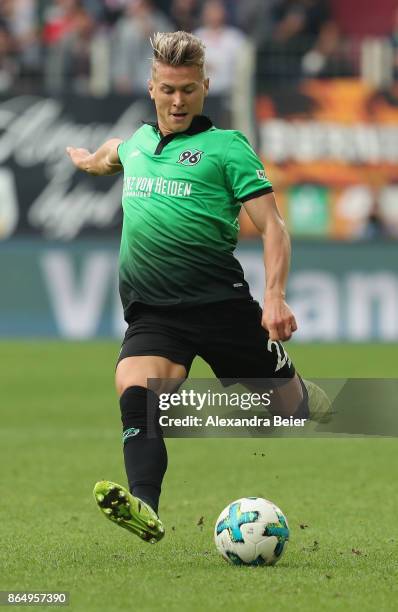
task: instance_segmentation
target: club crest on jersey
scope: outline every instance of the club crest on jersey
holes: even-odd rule
[[[180,155],[177,163],[179,163],[185,166],[191,166],[195,165],[199,163],[202,157],[203,151],[195,149],[190,149],[182,152]]]

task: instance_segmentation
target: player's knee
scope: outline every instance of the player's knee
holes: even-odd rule
[[[115,380],[116,388],[119,398],[130,387],[152,388],[154,390],[155,381],[160,380],[163,374],[156,368],[143,367],[134,361],[130,364],[126,361],[125,363],[121,362],[117,368]]]
[[[139,434],[143,435],[147,433],[156,435],[159,431],[159,400],[157,394],[150,390],[144,387],[135,385],[125,389],[119,400],[120,404],[121,418],[123,426],[123,438],[125,443],[129,437],[134,437]]]
[[[165,392],[172,392],[178,388],[187,375],[184,366],[174,363],[167,359],[158,357],[128,357],[119,362],[117,367],[115,380],[116,388],[119,397],[130,387],[138,386],[156,391],[159,394]]]
[[[142,374],[142,375],[131,373],[129,376],[121,377],[116,376],[116,388],[119,399],[126,390],[132,387],[139,387],[154,391],[158,396],[162,393],[171,393],[176,392],[185,378],[165,377],[161,377],[157,374]]]
[[[148,389],[148,376],[137,372],[133,372],[126,375],[116,375],[115,384],[116,382],[116,389],[120,399],[123,394],[124,394],[127,389],[134,387],[138,387]]]

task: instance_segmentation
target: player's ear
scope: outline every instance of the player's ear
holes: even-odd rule
[[[209,78],[205,78],[207,79],[204,79],[204,95],[207,96],[209,92]]]
[[[154,98],[153,92],[154,88],[154,84],[152,80],[153,79],[149,79],[147,83],[148,87],[149,94],[151,99],[153,100]]]

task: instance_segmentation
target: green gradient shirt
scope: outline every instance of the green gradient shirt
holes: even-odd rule
[[[262,163],[242,134],[237,131],[216,129],[205,116],[195,117],[187,132],[162,136],[155,125],[145,124],[128,140],[119,145],[119,157],[124,169],[123,206],[123,226],[120,253],[120,292],[125,314],[129,314],[135,302],[156,305],[193,305],[249,296],[249,290],[240,265],[233,255],[239,231],[238,216],[242,202],[272,191],[272,187],[265,175]]]

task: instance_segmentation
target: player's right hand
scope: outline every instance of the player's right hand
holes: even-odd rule
[[[88,172],[90,171],[90,162],[93,155],[87,149],[81,148],[67,147],[66,151],[70,158],[73,164],[79,169]]]
[[[293,312],[283,298],[266,295],[264,305],[262,320],[262,325],[268,332],[271,340],[287,341],[297,329],[297,323]]]

